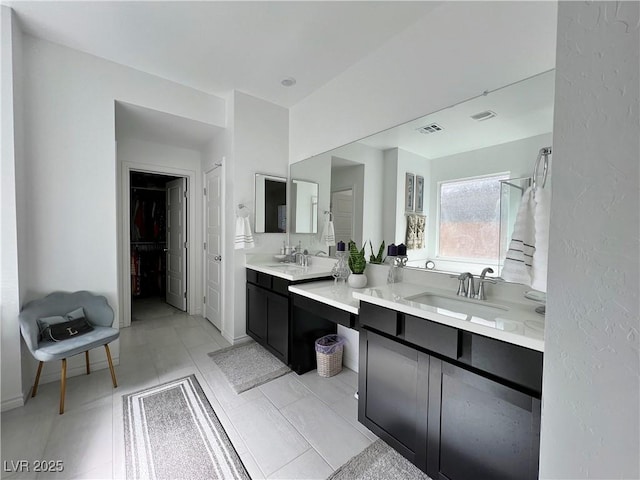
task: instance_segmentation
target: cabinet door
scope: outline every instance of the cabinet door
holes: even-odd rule
[[[262,343],[266,341],[267,331],[267,291],[252,284],[247,284],[246,312],[247,324],[247,333],[258,342]]]
[[[540,415],[540,400],[473,373],[433,358],[430,363],[428,438],[428,458],[427,473],[433,480],[460,480],[473,478],[498,480],[505,479],[521,480],[528,479],[537,480],[539,449]]]
[[[369,428],[422,470],[426,468],[426,450],[428,383],[428,367],[429,357],[413,349],[366,330],[362,329],[360,333],[359,412],[359,421]]]
[[[279,356],[281,361],[288,363],[289,318],[289,311],[288,307],[289,303],[288,298],[269,292],[268,297],[267,315],[268,319],[267,328],[267,343],[275,352],[276,356]]]

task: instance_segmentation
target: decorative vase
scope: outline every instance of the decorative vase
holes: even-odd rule
[[[351,273],[348,278],[347,280],[350,287],[355,288],[363,288],[366,286],[367,282],[367,278],[365,274],[357,274]]]

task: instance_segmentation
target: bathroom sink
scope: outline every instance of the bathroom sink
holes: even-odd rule
[[[435,308],[437,313],[461,319],[471,319],[467,317],[476,317],[488,319],[494,319],[508,311],[507,307],[500,305],[487,303],[483,301],[478,301],[471,299],[458,298],[438,295],[431,293],[423,293],[413,296],[404,297],[404,300],[429,306]]]

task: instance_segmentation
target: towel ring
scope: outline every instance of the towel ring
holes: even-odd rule
[[[236,213],[238,217],[245,218],[249,217],[250,213],[249,209],[243,204],[239,204],[237,208]]]
[[[538,172],[541,160],[543,159],[543,167],[541,188],[545,188],[549,167],[549,156],[552,151],[551,147],[547,147],[540,149],[534,168],[532,182],[532,189],[534,193],[537,187],[537,182]]]

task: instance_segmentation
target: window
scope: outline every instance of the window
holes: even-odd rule
[[[500,180],[507,179],[509,174],[497,175],[442,182],[439,185],[438,256],[460,259],[473,259],[498,262],[500,245]]]

